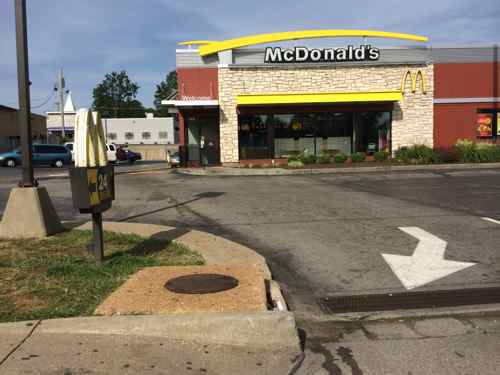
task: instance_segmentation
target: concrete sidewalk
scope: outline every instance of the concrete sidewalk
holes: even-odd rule
[[[223,374],[289,374],[297,368],[303,358],[293,316],[289,313],[270,312],[255,314],[195,314],[147,316],[100,317],[61,319],[43,321],[0,324],[0,374],[30,374],[185,374],[200,373]]]
[[[349,165],[341,165],[331,168],[326,167],[322,168],[306,167],[302,169],[272,168],[250,168],[228,167],[190,168],[180,168],[173,171],[175,173],[187,175],[206,176],[273,176],[296,175],[333,174],[351,174],[364,173],[383,172],[388,173],[393,172],[416,171],[438,171],[461,170],[473,170],[500,168],[500,163],[497,162],[493,163],[456,163],[440,164],[418,165],[359,165],[355,166]]]

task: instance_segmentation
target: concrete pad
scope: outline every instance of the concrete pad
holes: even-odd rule
[[[263,269],[265,279],[271,279],[271,274],[264,257],[247,247],[212,234],[196,230],[182,229],[160,225],[120,222],[104,222],[104,230],[128,234],[134,234],[145,237],[150,237],[172,241],[179,243],[202,255],[207,265],[218,264],[257,264]],[[88,230],[92,229],[90,221],[73,229]]]
[[[252,312],[267,311],[267,303],[264,279],[261,268],[256,265],[214,265],[208,266],[154,267],[148,267],[131,276],[123,285],[106,298],[102,304],[97,307],[95,314],[102,315],[153,314],[197,312]],[[227,275],[236,278],[239,282],[238,286],[232,289],[215,293],[199,294],[191,294],[175,293],[166,289],[165,285],[168,281],[177,277],[202,273]]]
[[[29,335],[36,325],[37,321],[24,321],[26,322],[12,323],[6,323],[0,324],[0,364],[12,351],[17,346]]]
[[[12,188],[0,225],[0,238],[40,238],[55,234],[64,230],[47,191],[44,187],[36,187],[32,188]]]
[[[201,344],[171,340],[159,337],[152,337],[74,334],[44,334],[36,334],[0,368],[0,373],[4,375],[33,374],[56,375],[98,374],[102,375],[149,374],[155,375],[164,374],[258,374],[288,374],[300,358],[299,353],[292,350],[257,351],[245,348],[212,344]]]

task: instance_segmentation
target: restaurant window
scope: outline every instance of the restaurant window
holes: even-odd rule
[[[108,139],[111,140],[116,140],[117,138],[117,133],[108,133],[107,136]]]
[[[293,114],[284,114],[274,115],[274,152],[276,158],[284,158],[303,153],[318,155],[321,154],[351,153],[353,113],[343,113],[325,112],[323,113]]]
[[[268,129],[271,125],[271,116],[267,115],[240,115],[238,120],[239,128],[239,145],[240,159],[257,159],[270,158],[269,141]]]
[[[142,139],[145,140],[149,140],[151,137],[151,133],[149,132],[142,132]]]
[[[356,119],[354,123],[354,144],[355,152],[363,152],[369,155],[371,155],[378,151],[385,151],[389,152],[390,138],[390,134],[391,112],[377,111],[375,112],[364,112],[356,113]]]
[[[126,140],[133,140],[134,138],[134,133],[130,132],[125,132],[125,134],[124,135]]]

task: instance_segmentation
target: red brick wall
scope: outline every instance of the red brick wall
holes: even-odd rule
[[[434,65],[434,95],[435,99],[499,97],[500,81],[500,68],[497,63],[496,85],[494,70],[495,64],[486,62],[487,63],[450,63]],[[434,108],[434,146],[439,147],[450,147],[459,139],[466,139],[476,140],[476,129],[477,109],[483,109],[500,108],[500,103],[475,103],[443,104],[435,103]]]
[[[494,79],[494,63],[456,63],[434,64],[434,91],[435,98],[449,98],[492,97],[498,95],[498,91],[500,84],[500,66],[497,66],[497,85],[495,94]]]
[[[188,96],[189,97],[209,97],[212,99],[218,99],[218,68],[177,68],[178,90],[180,98]]]
[[[473,103],[471,104],[438,104],[434,106],[434,143],[435,147],[451,147],[459,139],[467,139],[476,140],[476,129],[477,109],[488,109],[495,108],[494,104],[490,103]]]

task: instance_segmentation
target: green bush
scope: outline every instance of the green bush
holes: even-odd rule
[[[482,143],[478,143],[476,147],[477,151],[477,157],[479,162],[491,162],[500,161],[500,146],[495,144]]]
[[[335,155],[334,158],[335,163],[342,163],[346,162],[348,157],[344,154],[343,153],[339,153]]]
[[[465,139],[463,140],[458,140],[454,146],[455,151],[457,152],[459,161],[468,163],[471,162],[478,162],[477,149],[477,145],[473,142],[469,140]]]
[[[357,152],[353,154],[352,154],[351,158],[352,162],[361,162],[365,160],[366,158],[366,154],[363,152]]]
[[[460,140],[454,145],[454,149],[458,156],[459,161],[468,163],[475,162],[489,162],[500,161],[500,145],[485,143],[483,142],[479,143],[475,143],[469,140]]]
[[[383,161],[387,161],[389,158],[389,153],[386,151],[378,151],[374,153],[374,157],[375,161],[381,162]]]
[[[291,160],[289,158],[288,163],[288,168],[292,168],[297,169],[302,168],[304,167],[304,163],[300,160],[295,159]]]
[[[429,147],[425,145],[414,145],[409,147],[402,147],[395,152],[395,157],[396,161],[400,162],[416,164],[426,164],[440,162],[439,155],[436,151]]]
[[[454,148],[450,148],[440,147],[435,149],[439,156],[439,160],[446,163],[455,162],[459,160],[458,154]]]
[[[299,160],[304,164],[312,164],[316,162],[316,156],[311,154],[303,154],[299,156]]]
[[[329,154],[321,153],[317,158],[317,163],[322,164],[327,164],[331,162],[331,158]]]

